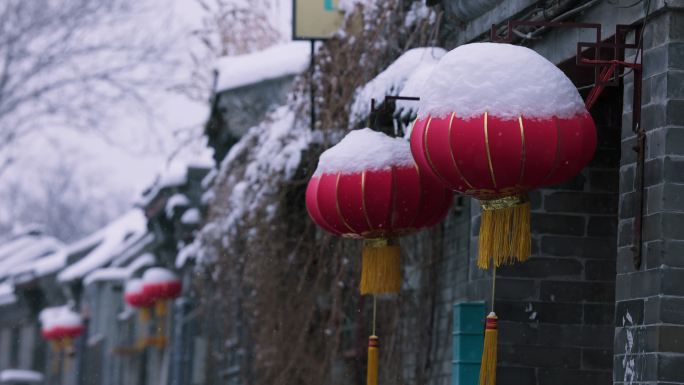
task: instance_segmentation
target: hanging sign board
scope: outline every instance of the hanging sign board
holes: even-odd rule
[[[338,8],[337,4],[339,0],[293,0],[293,40],[322,40],[330,38],[341,26],[344,18],[343,14]]]

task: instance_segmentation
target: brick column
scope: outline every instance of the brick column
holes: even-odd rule
[[[635,189],[635,154],[632,150],[636,139],[631,128],[633,79],[631,75],[625,77],[620,178],[620,195],[616,295],[616,304],[613,377],[615,384],[684,384],[684,11],[666,9],[649,19],[644,35],[642,125],[647,131],[647,147],[645,167],[645,214],[643,220],[643,259],[640,267],[634,267],[632,250],[633,240]]]

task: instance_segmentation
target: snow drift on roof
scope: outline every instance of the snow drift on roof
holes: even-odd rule
[[[196,225],[200,223],[201,219],[201,215],[200,211],[196,208],[191,208],[186,211],[183,214],[180,219],[180,222],[185,225]]]
[[[88,286],[89,285],[96,282],[113,281],[123,281],[129,278],[138,270],[144,267],[153,265],[155,263],[155,259],[153,255],[149,253],[146,253],[138,257],[125,267],[110,267],[97,269],[85,276],[84,281],[84,285]]]
[[[62,250],[64,246],[62,242],[52,237],[40,234],[32,234],[16,239],[3,247],[2,254],[0,258],[0,279],[20,273],[25,273],[35,269],[34,274],[40,276],[54,271],[62,267],[64,262],[64,257]]]
[[[394,166],[411,166],[415,164],[411,154],[409,142],[402,138],[393,138],[369,128],[351,131],[336,145],[330,148],[321,154],[318,165],[314,175],[319,175],[327,173],[350,173],[361,172],[365,170],[377,170],[388,169]]]
[[[489,43],[474,43],[460,46],[446,54],[437,65],[423,88],[421,95],[419,116],[444,116],[453,112],[458,116],[465,118],[481,115],[486,112],[497,117],[514,119],[522,115],[528,118],[548,118],[552,116],[567,118],[586,111],[584,104],[575,86],[559,68],[534,51],[524,47],[507,44]]]
[[[176,207],[186,207],[190,205],[190,201],[184,194],[176,193],[171,196],[167,201],[165,207],[165,211],[167,218],[172,218]]]
[[[310,42],[294,41],[270,47],[261,51],[243,55],[229,56],[219,58],[215,66],[218,73],[215,92],[221,92],[268,80],[301,73],[308,68],[310,57]]]
[[[38,372],[29,370],[13,369],[6,369],[1,371],[0,372],[0,383],[42,383],[43,379],[43,374]]]
[[[12,284],[8,282],[0,283],[0,306],[8,305],[15,303],[17,299],[14,293],[14,288]]]
[[[371,99],[375,99],[379,104],[383,101],[386,95],[419,96],[421,86],[435,67],[437,63],[446,53],[444,49],[436,47],[425,47],[408,50],[372,80],[356,90],[354,99],[351,109],[351,124],[369,117]],[[414,101],[397,101],[397,109],[416,110],[419,105]]]
[[[80,260],[63,270],[58,276],[58,280],[62,282],[72,281],[81,278],[92,271],[107,264],[116,256],[137,240],[136,238],[146,234],[146,219],[141,210],[135,208],[111,223],[106,227],[97,232],[102,241],[97,246]]]

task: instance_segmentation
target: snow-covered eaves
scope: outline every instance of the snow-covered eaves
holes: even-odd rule
[[[127,265],[134,258],[138,257],[148,249],[148,246],[154,244],[155,238],[153,233],[148,232],[137,236],[134,239],[127,243],[128,247],[115,257],[111,264],[114,267],[121,267]]]
[[[8,282],[0,283],[0,306],[10,305],[17,301],[16,295],[14,293],[14,288],[12,284]]]
[[[186,211],[185,211],[181,217],[180,222],[185,225],[196,225],[200,223],[201,219],[201,215],[200,211],[196,208],[191,208]]]
[[[85,276],[84,280],[84,285],[87,286],[95,282],[116,281],[123,281],[131,277],[135,272],[144,267],[155,265],[155,259],[153,255],[146,252],[145,254],[141,255],[135,259],[128,265],[124,267],[110,267],[97,269]]]
[[[176,207],[186,207],[190,205],[190,200],[184,194],[176,193],[171,196],[167,201],[165,207],[165,211],[167,218],[173,217]]]
[[[300,74],[307,69],[310,59],[310,42],[295,41],[272,46],[261,51],[248,54],[222,57],[218,59],[215,68],[218,73],[215,90],[218,93],[273,79]]]
[[[5,383],[12,384],[34,384],[43,382],[43,374],[35,371],[16,369],[6,369],[1,371],[0,372],[0,383],[5,384]]]
[[[137,205],[144,207],[151,203],[159,194],[160,191],[166,188],[184,186],[188,180],[188,173],[190,169],[204,169],[209,170],[214,168],[213,152],[207,149],[191,159],[187,160],[176,159],[168,164],[158,175],[150,188],[145,191],[137,203]]]
[[[372,80],[356,90],[354,99],[351,109],[351,124],[367,119],[370,113],[371,100],[375,99],[379,104],[383,101],[386,95],[417,96],[422,95],[421,88],[438,62],[446,52],[443,48],[435,47],[423,47],[409,50],[404,53]],[[396,106],[397,110],[403,115],[415,110],[419,107],[416,102],[398,100]]]
[[[146,218],[140,209],[133,209],[104,228],[96,232],[97,236],[101,241],[96,247],[76,262],[72,264],[59,273],[58,278],[59,282],[68,282],[80,279],[94,270],[110,263],[115,257],[123,252],[147,232],[146,223]]]
[[[41,234],[30,233],[30,234],[21,236],[0,247],[0,280],[6,278],[33,271],[33,275],[41,276],[55,271],[62,267],[65,261],[63,252],[64,244],[58,240],[52,237]]]

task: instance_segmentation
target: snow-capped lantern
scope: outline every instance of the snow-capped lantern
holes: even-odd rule
[[[81,315],[69,309],[64,308],[58,318],[53,322],[55,330],[54,333],[68,345],[70,341],[78,337],[83,333],[84,329],[83,321]]]
[[[54,349],[60,349],[62,346],[66,348],[71,347],[72,340],[80,336],[84,331],[84,326],[82,316],[66,307],[60,307],[46,308],[40,313],[41,327],[41,334],[44,339],[51,342]]]
[[[335,146],[324,152],[320,157],[317,169],[309,182],[306,193],[306,203],[309,214],[315,223],[332,234],[347,237],[364,238],[361,284],[361,294],[375,294],[399,291],[401,283],[400,250],[396,238],[435,224],[445,216],[452,200],[452,194],[442,186],[437,179],[427,173],[420,173],[411,155],[408,141],[400,138],[392,138],[382,133],[366,128],[351,132]]]
[[[530,49],[507,44],[475,43],[458,47],[445,55],[430,76],[420,96],[420,108],[411,136],[411,150],[421,170],[436,176],[449,188],[480,200],[482,210],[479,240],[478,266],[484,269],[515,261],[524,261],[530,256],[530,206],[526,192],[537,187],[561,182],[579,173],[592,158],[596,147],[596,131],[594,123],[574,85],[556,66]],[[493,310],[487,317],[479,385],[495,385],[496,379],[497,317]]]
[[[396,238],[435,224],[445,217],[454,196],[431,174],[420,172],[411,155],[409,142],[401,138],[392,138],[384,134],[367,128],[350,132],[336,145],[320,155],[318,166],[307,187],[306,202],[308,213],[315,223],[330,233],[340,236],[364,239],[360,288],[361,294],[397,293],[401,286],[400,248]],[[368,348],[367,385],[377,385],[378,371],[378,339],[373,326]]]
[[[167,301],[179,297],[182,289],[181,281],[175,273],[167,269],[159,267],[154,267],[146,270],[143,275],[142,280],[142,290],[145,296],[154,302],[156,314],[162,316],[167,314]]]
[[[138,278],[128,279],[125,285],[124,294],[124,299],[127,304],[134,308],[138,309],[140,312],[140,319],[144,322],[150,319],[150,309],[153,304],[154,306],[154,300],[143,292],[143,281]]]
[[[528,48],[506,44],[476,43],[461,46],[447,53],[437,65],[424,87],[420,101],[419,113],[411,134],[411,150],[420,168],[436,176],[449,188],[480,200],[482,211],[479,244],[478,266],[484,268],[527,259],[530,254],[530,207],[526,192],[537,187],[559,183],[579,173],[592,158],[596,145],[595,125],[574,85],[555,65]]]

